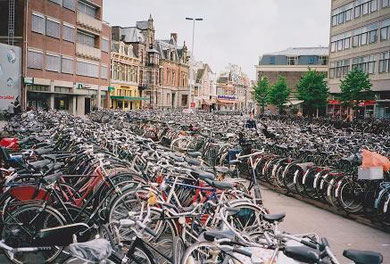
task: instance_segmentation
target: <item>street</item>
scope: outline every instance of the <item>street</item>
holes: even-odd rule
[[[293,233],[305,233],[312,232],[316,233],[321,237],[326,237],[330,244],[332,250],[341,263],[346,264],[352,263],[342,256],[343,250],[348,248],[362,250],[370,250],[382,253],[384,257],[384,263],[389,263],[390,255],[390,234],[384,232],[356,222],[308,204],[290,197],[274,192],[268,189],[262,189],[265,207],[269,209],[272,213],[286,212],[286,217],[284,222],[280,226],[281,230]]]

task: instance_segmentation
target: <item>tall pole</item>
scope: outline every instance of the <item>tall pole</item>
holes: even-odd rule
[[[191,56],[190,69],[190,83],[189,100],[188,109],[190,109],[191,108],[192,98],[193,87],[195,82],[194,77],[193,67],[194,61],[194,52],[195,34],[195,27],[196,21],[203,21],[203,18],[194,18],[186,17],[186,20],[190,20],[193,21],[193,25],[192,40]]]

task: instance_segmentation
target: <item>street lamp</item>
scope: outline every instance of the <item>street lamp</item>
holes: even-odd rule
[[[188,107],[189,109],[191,108],[192,98],[192,93],[194,82],[194,75],[192,67],[194,62],[194,50],[195,32],[195,25],[197,21],[203,21],[203,18],[196,18],[186,17],[186,21],[187,20],[193,21],[193,26],[192,45],[191,57],[190,70],[190,86],[189,99],[189,103]]]

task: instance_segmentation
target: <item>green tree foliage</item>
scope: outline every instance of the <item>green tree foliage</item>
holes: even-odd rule
[[[352,107],[353,109],[357,109],[359,104],[364,101],[374,99],[374,94],[371,89],[372,85],[369,78],[369,75],[365,73],[361,70],[356,67],[346,75],[345,79],[341,80],[341,84],[340,86],[341,92],[338,98],[342,102],[344,106],[348,107]]]
[[[288,99],[291,92],[287,85],[286,80],[286,78],[282,76],[279,76],[277,81],[272,87],[269,92],[268,100],[269,102],[277,107],[279,111],[279,114],[283,113],[284,108],[284,104],[288,102]]]
[[[297,88],[298,94],[297,98],[304,101],[304,108],[307,114],[311,116],[315,113],[315,110],[325,107],[327,103],[328,93],[328,88],[326,80],[326,73],[320,73],[315,70],[308,69],[310,70],[304,74],[301,78],[297,84]]]
[[[264,110],[267,105],[268,101],[268,93],[269,95],[270,85],[268,79],[266,76],[262,76],[260,80],[258,81],[257,85],[253,87],[253,92],[254,98],[257,103],[261,108],[262,113],[264,113]]]

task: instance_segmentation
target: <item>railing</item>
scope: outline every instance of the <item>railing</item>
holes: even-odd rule
[[[95,60],[100,60],[101,58],[101,50],[96,48],[95,48],[85,45],[78,43],[76,45],[76,54],[83,57]]]
[[[79,25],[95,31],[100,32],[102,31],[102,21],[101,21],[90,16],[81,12],[77,12],[77,24]]]

